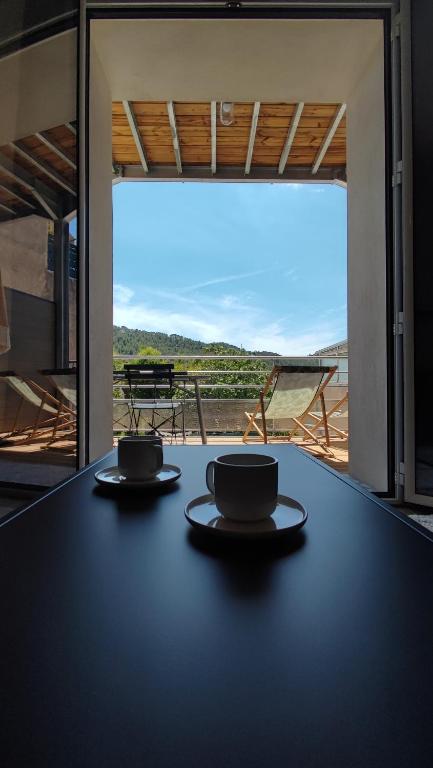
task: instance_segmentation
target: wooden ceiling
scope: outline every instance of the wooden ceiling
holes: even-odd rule
[[[112,103],[112,142],[114,178],[151,180],[192,178],[229,180],[346,181],[346,129],[345,104],[234,103],[234,122],[228,126],[221,125],[218,103],[152,102],[123,102]],[[35,213],[54,219],[65,216],[77,209],[76,125],[69,122],[0,147],[0,221]]]
[[[241,177],[265,177],[287,179],[317,180],[338,178],[345,180],[346,152],[346,135],[345,104],[234,103],[234,122],[229,126],[222,125],[219,116],[219,103],[151,102],[113,102],[113,164],[119,174],[129,178],[192,176],[196,175],[214,177],[231,175]]]
[[[74,124],[68,123],[19,140],[0,147],[0,220],[17,218],[35,213],[53,219],[62,218],[77,208],[76,147],[76,128]]]

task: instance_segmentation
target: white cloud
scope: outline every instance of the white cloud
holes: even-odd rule
[[[262,269],[249,272],[225,276],[208,280],[204,282],[192,285],[182,289],[183,293],[189,292],[210,286],[247,278],[266,273],[266,272],[270,270],[265,269]]]
[[[320,318],[308,328],[287,330],[293,328],[293,316],[285,316],[270,323],[267,311],[261,307],[260,299],[247,294],[238,296],[224,294],[216,298],[207,297],[200,300],[189,299],[187,303],[176,301],[179,297],[169,292],[151,292],[150,299],[132,301],[135,292],[123,286],[116,286],[114,309],[114,324],[132,328],[178,334],[201,340],[207,343],[223,341],[252,350],[265,350],[287,355],[307,355],[340,339],[345,332],[335,318]],[[167,307],[160,303],[156,305],[152,297],[155,293],[164,295],[167,299]]]
[[[268,186],[267,184],[268,188],[273,192],[283,193],[286,192],[295,192],[300,190],[307,185],[306,183],[279,181],[277,182],[271,182]]]
[[[329,317],[333,315],[338,315],[347,314],[347,304],[345,303],[336,307],[331,307],[324,310],[320,313],[320,318],[324,318]]]
[[[252,350],[266,350],[292,356],[301,356],[308,355],[321,348],[330,345],[336,341],[338,337],[332,328],[324,328],[319,325],[316,328],[312,328],[305,332],[288,334],[281,331],[265,328],[260,332],[252,337],[249,346]]]
[[[120,284],[113,284],[113,301],[115,305],[124,305],[129,303],[134,295],[134,291],[128,287]]]
[[[152,307],[143,303],[127,305],[114,305],[114,325],[123,325],[130,328],[138,328],[151,331],[158,331],[170,334],[174,333],[187,336],[207,342],[225,339],[219,335],[220,331],[219,324],[206,319],[205,317],[199,318],[194,315]]]

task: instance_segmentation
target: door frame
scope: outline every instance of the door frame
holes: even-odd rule
[[[395,47],[386,39],[399,9],[399,0],[370,0],[367,7],[364,0],[326,2],[319,0],[305,4],[297,0],[273,3],[270,9],[265,2],[237,7],[222,3],[217,7],[206,7],[207,3],[188,0],[181,8],[169,3],[129,2],[126,7],[122,2],[95,0],[88,2],[81,0],[80,37],[80,177],[83,183],[80,196],[83,208],[80,227],[81,243],[81,309],[84,316],[80,326],[81,355],[80,368],[82,399],[80,411],[82,415],[80,461],[83,466],[88,460],[89,451],[88,400],[89,387],[88,322],[88,218],[86,210],[89,197],[88,179],[89,153],[88,99],[89,85],[89,21],[98,19],[149,18],[179,19],[192,18],[288,18],[347,19],[379,18],[384,20],[386,143],[386,188],[387,310],[387,373],[388,413],[388,491],[379,495],[389,498],[401,498],[400,469],[403,457],[403,364],[402,341],[395,336],[396,319],[401,311],[400,305],[395,305],[395,297],[401,293],[402,276],[399,267],[401,260],[399,248],[401,223],[399,196],[390,191],[390,180],[395,164],[396,141],[395,134],[396,117],[399,113],[400,98],[395,98],[396,84],[399,92],[399,73],[395,72]]]

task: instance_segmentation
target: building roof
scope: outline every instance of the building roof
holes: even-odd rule
[[[314,356],[319,356],[323,355],[330,356],[347,356],[348,352],[348,339],[338,342],[330,346],[320,349],[313,353]]]

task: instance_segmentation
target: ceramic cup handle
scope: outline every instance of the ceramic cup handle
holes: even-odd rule
[[[208,490],[214,495],[215,494],[214,477],[214,469],[215,463],[214,461],[210,461],[207,466],[206,471],[206,482]]]

